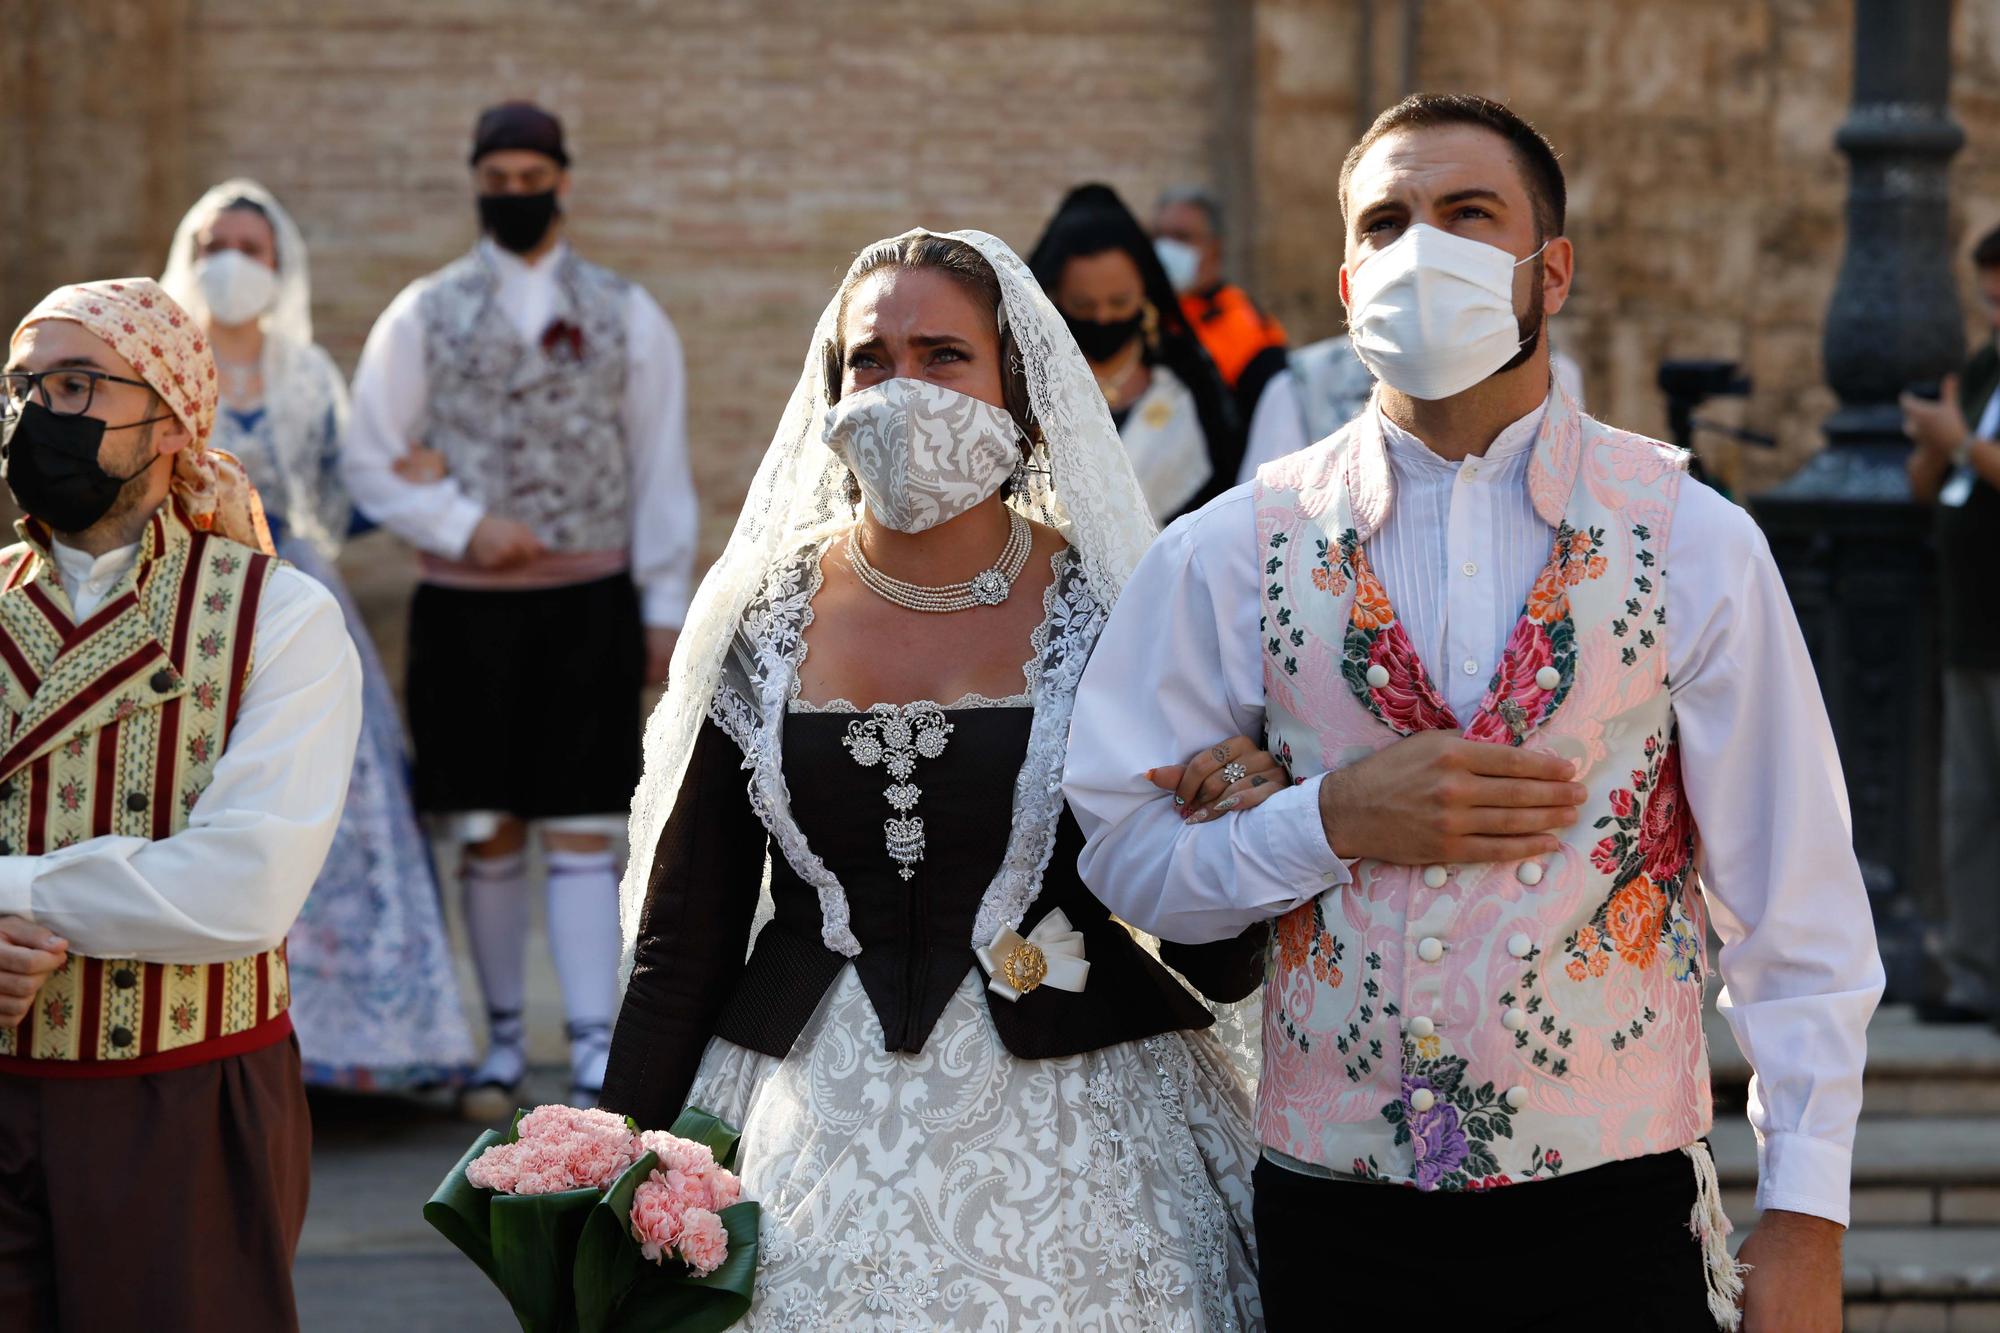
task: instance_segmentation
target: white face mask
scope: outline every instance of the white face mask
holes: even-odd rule
[[[236,250],[222,250],[202,258],[195,265],[194,274],[203,302],[216,322],[226,327],[247,324],[269,309],[277,295],[277,275],[262,263]]]
[[[870,513],[885,526],[906,533],[922,532],[959,516],[996,493],[1021,460],[1019,430],[1008,411],[946,387],[898,377],[851,394],[829,408],[823,427],[822,440],[842,458],[856,479]]]
[[[1200,266],[1200,252],[1193,246],[1173,238],[1161,237],[1154,240],[1155,251],[1176,293],[1185,293],[1195,288]]]
[[[1366,258],[1349,276],[1349,319],[1352,348],[1370,372],[1383,382],[1415,399],[1434,400],[1452,397],[1490,377],[1518,353],[1523,344],[1513,299],[1513,271],[1542,252],[1518,261],[1507,251],[1418,223],[1387,247]]]

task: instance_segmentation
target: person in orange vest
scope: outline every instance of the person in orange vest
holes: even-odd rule
[[[1166,190],[1157,203],[1153,231],[1157,252],[1180,297],[1183,313],[1214,361],[1226,384],[1235,392],[1242,420],[1250,421],[1265,385],[1287,365],[1287,340],[1283,326],[1260,309],[1241,287],[1225,281],[1222,271],[1223,217],[1220,202],[1206,189],[1189,186]]]

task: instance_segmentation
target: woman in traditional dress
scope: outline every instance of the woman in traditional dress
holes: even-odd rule
[[[1186,323],[1178,297],[1149,238],[1118,195],[1105,185],[1078,186],[1065,197],[1030,256],[1029,266],[1074,336],[1109,407],[1155,522],[1163,525],[1234,485],[1245,453],[1245,436],[1234,403],[1206,350]]]
[[[332,562],[349,530],[351,508],[336,466],[346,411],[345,383],[329,355],[312,340],[307,256],[299,230],[271,194],[253,181],[237,179],[211,188],[184,217],[175,235],[161,284],[203,322],[215,354],[222,396],[212,442],[240,459],[261,496],[279,555],[329,588],[340,601],[364,670],[364,719],[344,810],[328,859],[288,939],[292,1006],[308,1083],[357,1089],[399,1089],[455,1080],[473,1054],[427,844],[412,810],[400,716],[371,639]]]
[[[1101,396],[1061,319],[1014,252],[984,232],[910,233],[865,250],[822,316],[800,380],[723,557],[701,586],[649,735],[623,907],[634,960],[602,1104],[656,1127],[692,1103],[741,1127],[744,1191],[765,1209],[757,1296],[746,1326],[757,1330],[1259,1328],[1247,1182],[1256,1151],[1243,1085],[1208,1032],[1210,1012],[1085,891],[1074,869],[1081,838],[1059,791],[1073,689],[1107,611],[1154,530]],[[1220,1002],[1246,995],[1263,973],[1258,939],[1167,953]],[[1275,762],[1241,736],[1227,741],[1237,787],[1200,808],[1246,808],[1286,782]],[[770,907],[745,962],[768,852]]]

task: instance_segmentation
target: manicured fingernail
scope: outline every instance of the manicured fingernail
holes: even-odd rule
[[[1174,805],[1177,807],[1185,807],[1186,801],[1176,793],[1173,798]]]
[[[1241,794],[1230,796],[1216,802],[1211,809],[1212,813],[1226,812],[1241,803]]]
[[[1144,775],[1146,780],[1149,782],[1153,781],[1155,772],[1158,770],[1149,768]]]
[[[1188,823],[1195,824],[1206,822],[1210,815],[1209,810],[1198,810],[1186,817]]]

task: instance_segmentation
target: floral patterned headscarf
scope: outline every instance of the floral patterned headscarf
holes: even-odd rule
[[[191,443],[175,456],[171,488],[194,526],[269,553],[274,549],[258,495],[240,463],[225,451],[208,447],[220,395],[213,355],[199,323],[150,278],[135,277],[65,286],[45,297],[16,328],[14,338],[32,324],[58,319],[77,323],[113,347],[159,395],[192,436]]]

